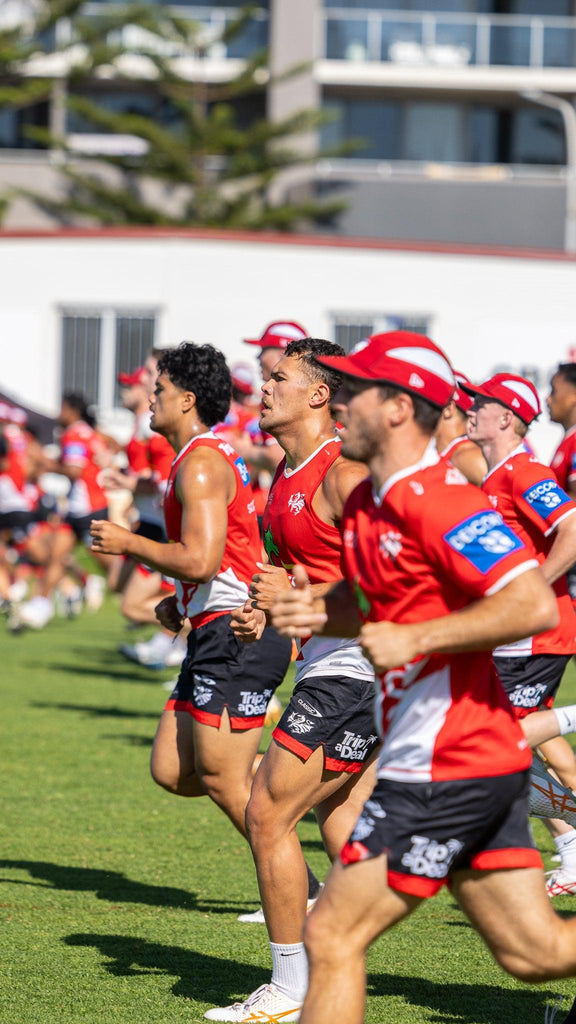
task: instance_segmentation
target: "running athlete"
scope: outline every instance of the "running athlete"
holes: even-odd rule
[[[525,449],[524,440],[530,425],[541,412],[535,385],[524,378],[502,373],[478,386],[464,385],[465,390],[475,398],[468,415],[468,437],[480,446],[489,468],[482,487],[490,501],[537,559],[548,582],[553,586],[558,601],[559,623],[554,629],[496,649],[494,653],[496,668],[518,718],[524,718],[543,707],[551,707],[566,667],[576,649],[576,617],[566,581],[566,571],[576,560],[576,505],[558,483],[549,467],[541,464]],[[576,834],[567,824],[552,819],[549,825],[563,863],[547,877],[547,885],[550,896],[576,891],[576,873],[574,869]],[[576,764],[572,750],[565,740],[557,738],[540,745],[540,749],[565,785],[576,790]]]
[[[473,403],[473,399],[464,390],[462,385],[469,382],[463,373],[455,371],[456,388],[452,399],[442,411],[434,436],[440,457],[447,459],[472,483],[480,486],[487,470],[486,462],[478,446],[469,440],[466,433],[467,413]]]
[[[248,834],[256,865],[263,908],[270,939],[273,969],[271,983],[261,986],[244,1002],[207,1011],[206,1019],[221,1021],[297,1021],[307,982],[307,962],[302,941],[307,897],[306,868],[295,826],[314,807],[329,857],[336,857],[375,779],[369,767],[378,743],[373,721],[373,671],[354,640],[308,638],[302,642],[296,666],[295,689],[257,773],[247,811]],[[342,348],[324,340],[306,339],[292,342],[271,370],[271,378],[263,387],[262,429],[273,435],[286,453],[274,477],[264,517],[264,543],[270,564],[261,564],[249,590],[256,610],[249,603],[245,611],[247,629],[256,621],[263,623],[277,592],[289,583],[295,562],[305,564],[315,593],[325,593],[341,576],[342,541],[338,526],[346,497],[366,473],[366,466],[343,460],[329,405],[340,383],[336,374],[317,365],[315,356],[344,354]]]
[[[285,634],[359,632],[363,648],[374,664],[379,682],[375,714],[383,739],[377,783],[308,920],[305,935],[310,964],[310,985],[300,1019],[302,1024],[359,1024],[364,1018],[366,949],[380,933],[395,925],[446,884],[499,963],[518,978],[534,982],[576,974],[576,921],[556,917],[547,898],[541,862],[529,831],[526,808],[530,751],[493,668],[491,647],[555,627],[558,604],[532,553],[504,522],[479,489],[468,484],[431,449],[430,442],[440,411],[451,398],[454,382],[446,356],[430,339],[403,331],[374,336],[364,350],[347,358],[320,357],[321,362],[344,375],[344,384],[333,405],[342,425],[342,454],[368,462],[371,477],[354,491],[345,507],[342,524],[346,580],[323,598],[314,595],[300,566],[295,568],[296,588],[284,592],[274,605],[272,620]]]
[[[564,363],[559,365],[550,382],[550,393],[546,401],[551,422],[562,424],[565,434],[553,457],[551,464],[561,487],[572,497],[576,499],[576,363]],[[576,579],[575,582],[575,595],[576,597]]]
[[[176,579],[177,595],[160,603],[158,613],[161,623],[177,633],[185,616],[193,626],[188,641],[188,654],[161,718],[153,746],[151,765],[154,781],[179,796],[196,797],[207,793],[245,836],[245,810],[250,790],[252,763],[258,749],[267,702],[283,677],[290,659],[290,644],[268,628],[259,643],[249,647],[240,643],[229,629],[230,610],[244,603],[261,547],[247,469],[235,450],[214,436],[209,426],[225,417],[230,399],[230,376],[223,354],[211,346],[185,343],[159,357],[157,386],[151,400],[153,429],[167,438],[177,453],[166,491],[165,514],[169,543],[154,541],[109,523],[96,521],[91,525],[96,549],[115,554],[127,554]]]
[[[284,454],[274,437],[260,427],[258,413],[251,422],[246,423],[244,435],[236,440],[235,445],[249,467],[254,488],[257,511],[260,523],[266,505],[270,480]],[[267,325],[259,338],[244,339],[244,343],[259,347],[258,360],[263,381],[268,382],[272,368],[292,341],[301,340],[307,337],[307,331],[296,321],[274,321]]]

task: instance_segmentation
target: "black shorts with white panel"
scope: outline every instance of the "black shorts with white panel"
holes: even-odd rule
[[[493,660],[504,689],[512,705],[517,718],[521,718],[538,710],[552,707],[553,702],[571,655],[542,654],[517,657],[505,657],[495,656]]]
[[[327,675],[307,677],[297,683],[288,706],[273,733],[273,737],[278,744],[290,750],[305,761],[321,745],[324,750],[324,765],[327,770],[338,772],[359,773],[380,745],[374,724],[374,679],[367,680]]]
[[[340,860],[346,866],[386,854],[388,866],[388,885],[395,890],[422,898],[432,897],[444,885],[449,883],[453,872],[469,869],[483,871],[534,867],[542,868],[542,862],[533,840],[528,821],[529,775],[527,771],[501,776],[422,783],[408,783],[379,779],[372,795],[366,803],[350,838],[341,851]]]
[[[230,614],[223,614],[190,631],[187,650],[176,685],[164,708],[189,713],[196,721],[219,728],[224,710],[226,708],[232,730],[245,730],[263,726],[268,702],[283,679],[291,660],[292,643],[288,638],[282,637],[271,627],[266,628],[261,639],[253,644],[244,644],[236,638],[230,627]]]

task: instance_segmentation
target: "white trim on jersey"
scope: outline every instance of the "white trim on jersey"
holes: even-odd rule
[[[340,444],[340,439],[336,435],[333,437],[328,439],[320,444],[317,449],[298,466],[292,469],[286,465],[284,468],[283,475],[285,479],[292,478],[297,473],[304,469],[326,445],[336,442]]]
[[[436,464],[440,461],[440,457],[436,447],[434,438],[431,438],[423,455],[420,461],[404,469],[400,470],[387,479],[378,493],[373,489],[372,493],[374,502],[377,507],[381,507],[385,497],[393,485],[403,479],[423,469]]]

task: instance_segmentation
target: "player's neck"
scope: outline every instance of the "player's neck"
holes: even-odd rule
[[[562,428],[567,432],[576,424],[576,405],[570,411],[566,417],[566,418],[561,421]]]
[[[438,426],[435,434],[435,438],[438,451],[441,452],[452,442],[457,439],[466,435],[466,427],[460,421],[450,420],[441,420]]]
[[[196,419],[190,419],[180,423],[172,432],[168,432],[164,435],[176,453],[180,452],[189,442],[199,435],[207,433],[211,428]]]
[[[388,443],[369,460],[368,464],[375,491],[379,492],[386,483],[394,476],[421,462],[426,453],[431,441],[431,437],[418,431],[411,434],[388,439]]]
[[[521,443],[521,438],[516,434],[510,435],[500,435],[492,441],[484,442],[479,445],[488,467],[489,472],[493,469],[507,458]]]
[[[276,439],[285,452],[287,466],[292,470],[297,468],[301,465],[324,443],[335,438],[334,426],[331,419],[322,423],[305,421],[286,428],[280,435],[276,435]]]

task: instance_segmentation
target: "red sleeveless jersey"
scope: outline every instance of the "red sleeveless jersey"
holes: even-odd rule
[[[342,541],[339,529],[325,522],[318,517],[313,507],[313,499],[327,472],[341,454],[339,439],[329,439],[300,466],[294,471],[288,470],[285,457],[280,463],[275,474],[263,518],[264,544],[270,562],[292,573],[295,564],[303,564],[312,583],[342,579]]]
[[[260,540],[252,490],[250,484],[248,471],[242,459],[230,445],[220,440],[211,431],[194,438],[179,452],[173,462],[164,500],[164,511],[167,534],[171,541],[177,542],[181,540],[182,507],[176,493],[176,478],[178,470],[184,459],[194,448],[206,447],[216,451],[233,469],[236,479],[236,492],[228,507],[228,522],[225,548],[221,565],[213,579],[205,584],[175,580],[180,613],[189,617],[193,625],[197,626],[244,603],[248,595],[247,585],[256,570],[256,563],[260,558]]]
[[[81,517],[107,507],[107,497],[98,480],[102,468],[97,458],[105,452],[106,447],[104,442],[95,430],[84,421],[78,421],[65,429],[61,439],[61,461],[66,466],[75,466],[81,469],[80,477],[72,483],[68,497],[68,509],[71,516]]]
[[[313,499],[327,472],[341,454],[340,439],[333,438],[323,443],[302,465],[290,472],[284,458],[278,467],[271,488],[263,519],[264,545],[270,561],[273,565],[282,566],[291,574],[295,564],[303,564],[312,583],[338,581],[343,577],[342,560],[343,546],[340,530],[320,519],[313,508]],[[296,680],[313,675],[334,675],[373,680],[373,668],[363,656],[356,641],[314,636],[300,641]]]

